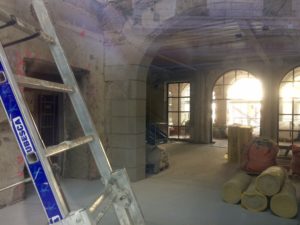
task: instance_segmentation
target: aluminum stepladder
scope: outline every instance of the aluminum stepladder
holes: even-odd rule
[[[96,225],[111,206],[115,209],[115,212],[121,225],[146,225],[142,213],[131,188],[129,179],[125,169],[116,171],[112,171],[111,167],[92,121],[85,103],[81,95],[75,78],[59,41],[43,0],[33,0],[32,2],[42,30],[37,29],[0,9],[0,18],[5,18],[5,24],[0,26],[0,29],[11,26],[15,26],[25,32],[30,34],[31,36],[4,45],[0,44],[0,96],[2,104],[5,110],[12,129],[15,135],[31,178],[40,199],[46,215],[48,219],[49,224],[66,225]],[[102,177],[105,187],[104,191],[95,201],[90,207],[72,212],[70,212],[55,178],[48,157],[70,150],[84,144],[88,144],[93,155],[98,169]],[[62,143],[58,145],[46,148],[41,138],[19,88],[19,84],[26,87],[60,92],[68,94],[85,136]],[[7,46],[32,39],[37,37],[47,42],[63,81],[62,84],[27,77],[15,76],[12,71],[3,48]],[[13,187],[21,183],[19,182],[1,190]]]

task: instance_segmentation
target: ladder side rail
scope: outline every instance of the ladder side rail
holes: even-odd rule
[[[145,222],[143,214],[141,209],[138,203],[135,195],[132,189],[130,182],[130,180],[126,171],[126,169],[122,169],[114,172],[113,175],[118,184],[119,188],[123,188],[125,190],[126,194],[127,195],[130,202],[127,206],[123,207],[124,211],[120,211],[120,217],[124,217],[125,213],[129,215],[130,220],[131,218],[132,223],[129,224],[138,225],[145,225]],[[115,209],[120,208],[117,202],[114,205]]]
[[[55,29],[52,23],[47,10],[43,1],[41,0],[33,0],[33,5],[41,26],[44,32],[48,35],[54,38],[55,44],[50,44],[50,49],[54,59],[58,67],[60,73],[63,80],[64,84],[74,87],[74,92],[68,95],[70,98],[80,123],[86,136],[93,135],[95,140],[89,144],[97,166],[105,182],[109,180],[111,175],[112,169],[107,157],[103,146],[95,128],[88,110],[85,102],[82,96],[73,72],[64,53],[63,49],[58,38],[56,34]]]
[[[24,101],[20,90],[11,70],[2,45],[0,43],[0,73],[4,74],[5,80],[1,80],[1,101],[5,109],[9,121],[18,143],[31,177],[49,221],[51,223],[53,223],[64,218],[68,213],[68,208],[59,189],[59,187],[57,183],[48,160],[45,155],[45,147],[41,139],[34,121]],[[24,142],[23,138],[24,138],[29,142]],[[30,156],[33,156],[32,161],[30,160]],[[23,132],[21,135],[18,131]],[[30,149],[28,150],[28,145]]]
[[[33,26],[23,21],[8,13],[2,9],[0,9],[0,20],[2,20],[11,21],[10,24],[15,26],[20,30],[30,35],[34,34],[35,33],[40,32],[40,34],[39,38],[49,43],[53,43],[53,38],[49,36],[43,32],[41,32]]]
[[[127,213],[127,210],[123,207],[117,204],[117,203],[113,203],[115,204],[113,205],[115,210],[115,212],[119,220],[120,225],[132,225],[132,222],[129,217]]]

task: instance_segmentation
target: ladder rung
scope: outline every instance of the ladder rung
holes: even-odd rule
[[[12,18],[12,19],[8,21],[3,25],[0,26],[0,29],[2,29],[12,26],[16,24],[16,22],[14,18]]]
[[[56,155],[65,151],[67,151],[74,148],[91,142],[94,140],[93,136],[90,135],[90,136],[81,137],[71,141],[67,141],[63,142],[62,143],[55,146],[48,147],[46,150],[46,156],[48,157]]]
[[[105,190],[99,198],[97,198],[95,202],[89,207],[87,211],[89,215],[93,220],[95,224],[99,224],[98,223],[102,218],[106,212],[112,205],[115,201],[117,197],[117,194],[114,193],[111,183],[108,185],[107,185]]]
[[[28,179],[24,179],[24,180],[8,186],[4,188],[1,188],[0,191],[1,192],[12,188],[17,186],[21,184],[27,183],[33,180],[30,178],[26,178]]]
[[[39,32],[40,32],[40,38],[45,41],[49,43],[55,43],[54,38],[41,31],[33,26],[25,22],[14,16],[9,14],[3,10],[1,8],[0,10],[0,19],[2,20],[6,20],[5,23],[7,23],[10,21],[15,21],[14,25],[24,32],[29,34],[33,34]]]
[[[18,40],[13,41],[8,43],[3,44],[3,46],[4,48],[12,46],[16,44],[17,44],[31,40],[40,36],[40,32],[37,32],[29,36],[22,38]]]
[[[34,78],[23,76],[17,75],[15,76],[18,83],[24,87],[32,88],[35,89],[52,91],[59,92],[68,93],[72,93],[73,91],[72,87],[62,84]]]

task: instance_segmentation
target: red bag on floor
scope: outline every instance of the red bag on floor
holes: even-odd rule
[[[276,165],[276,159],[279,149],[276,143],[270,139],[268,139],[259,137],[251,140],[249,144],[245,147],[243,154],[243,159],[241,164],[241,168],[247,172],[252,173],[260,173],[266,169],[271,166]]]
[[[293,174],[297,174],[300,175],[300,146],[294,145],[292,145],[292,154],[293,154],[291,163],[291,167]]]

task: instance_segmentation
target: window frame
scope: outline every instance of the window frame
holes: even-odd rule
[[[166,93],[167,101],[167,114],[168,134],[168,138],[174,140],[189,140],[191,139],[191,135],[188,131],[190,130],[190,122],[189,125],[182,125],[180,124],[181,116],[182,114],[187,113],[189,114],[189,121],[191,121],[191,82],[187,81],[178,81],[176,82],[168,82],[167,85],[167,95]],[[190,89],[189,94],[189,96],[181,96],[180,89],[180,85],[182,84],[189,84]],[[179,85],[178,86],[178,91],[177,95],[173,97],[169,95],[170,85],[174,85],[175,84]],[[181,110],[181,99],[189,99],[189,110]],[[178,124],[176,125],[170,125],[170,113],[176,113],[177,115]],[[179,110],[170,110],[170,99],[177,99],[177,109]],[[177,135],[170,135],[170,128],[174,128],[176,131]],[[181,135],[180,133],[184,128],[185,130],[185,135]]]

